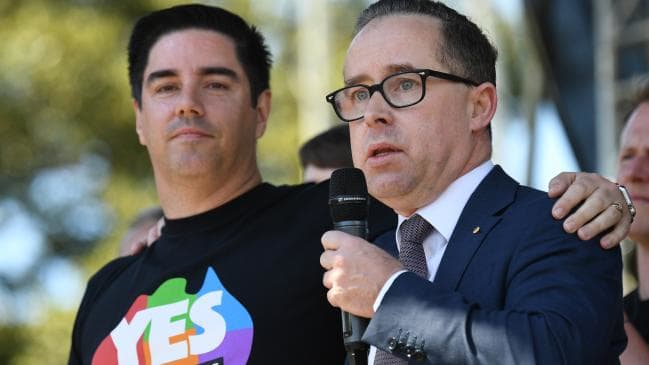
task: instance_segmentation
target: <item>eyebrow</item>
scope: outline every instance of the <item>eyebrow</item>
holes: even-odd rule
[[[229,68],[225,67],[204,67],[199,69],[199,75],[203,76],[210,75],[221,75],[226,76],[236,81],[240,79],[237,73],[233,70]],[[146,82],[147,85],[152,83],[157,80],[162,78],[173,77],[178,76],[178,72],[173,69],[164,69],[162,70],[154,71],[150,73],[147,77]]]
[[[395,73],[414,70],[417,69],[413,65],[406,63],[401,64],[393,64],[389,65],[385,68],[388,72],[388,76]],[[362,74],[345,80],[344,82],[346,86],[353,85],[361,84],[361,81],[369,79],[369,78],[366,74]]]

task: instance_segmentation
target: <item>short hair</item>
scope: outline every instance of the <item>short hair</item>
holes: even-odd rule
[[[625,126],[633,113],[642,103],[649,102],[649,78],[645,78],[639,83],[627,104],[628,106],[627,112],[622,120]]]
[[[479,83],[490,82],[496,86],[496,69],[497,51],[479,27],[465,16],[439,2],[427,0],[381,0],[366,8],[358,17],[356,27],[356,34],[362,30],[369,22],[379,17],[395,15],[424,15],[436,18],[441,21],[443,44],[438,51],[440,62],[446,66],[454,73]]]
[[[270,68],[272,63],[271,56],[263,36],[254,26],[250,26],[239,16],[221,8],[198,4],[176,6],[156,11],[144,16],[137,21],[132,31],[128,46],[128,64],[129,80],[133,98],[141,105],[143,74],[147,64],[151,48],[163,36],[176,31],[191,29],[211,30],[229,37],[234,41],[237,58],[241,64],[249,80],[252,106],[256,106],[259,95],[265,90],[270,88]]]
[[[299,150],[300,163],[303,169],[310,164],[322,168],[338,168],[353,167],[353,163],[351,151],[349,128],[347,125],[338,125],[327,130],[315,136],[303,144]]]

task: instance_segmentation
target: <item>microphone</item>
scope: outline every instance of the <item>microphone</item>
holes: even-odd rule
[[[344,168],[333,171],[330,179],[329,202],[330,212],[334,229],[341,231],[367,240],[368,234],[367,218],[369,209],[369,202],[367,188],[363,173],[360,169],[352,168]],[[367,364],[369,346],[361,340],[369,321],[368,319],[356,316],[342,310],[342,324],[344,344],[347,351],[350,365],[360,365]]]

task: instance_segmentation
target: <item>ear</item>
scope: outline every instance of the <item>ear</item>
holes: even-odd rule
[[[143,119],[141,111],[141,109],[137,100],[133,98],[133,105],[136,118],[136,133],[137,133],[140,144],[146,146],[146,140],[145,136],[143,132]]]
[[[272,95],[270,90],[265,90],[258,96],[256,110],[257,115],[256,138],[258,139],[264,135],[266,129],[267,122],[271,109],[271,103]]]
[[[489,82],[485,82],[473,88],[470,92],[469,114],[471,119],[470,127],[472,132],[476,132],[487,128],[495,114],[497,106],[497,91],[495,85]]]

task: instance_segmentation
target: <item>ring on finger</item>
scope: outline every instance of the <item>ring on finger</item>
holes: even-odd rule
[[[622,204],[618,202],[616,202],[610,205],[615,208],[618,212],[623,213],[623,211]]]

